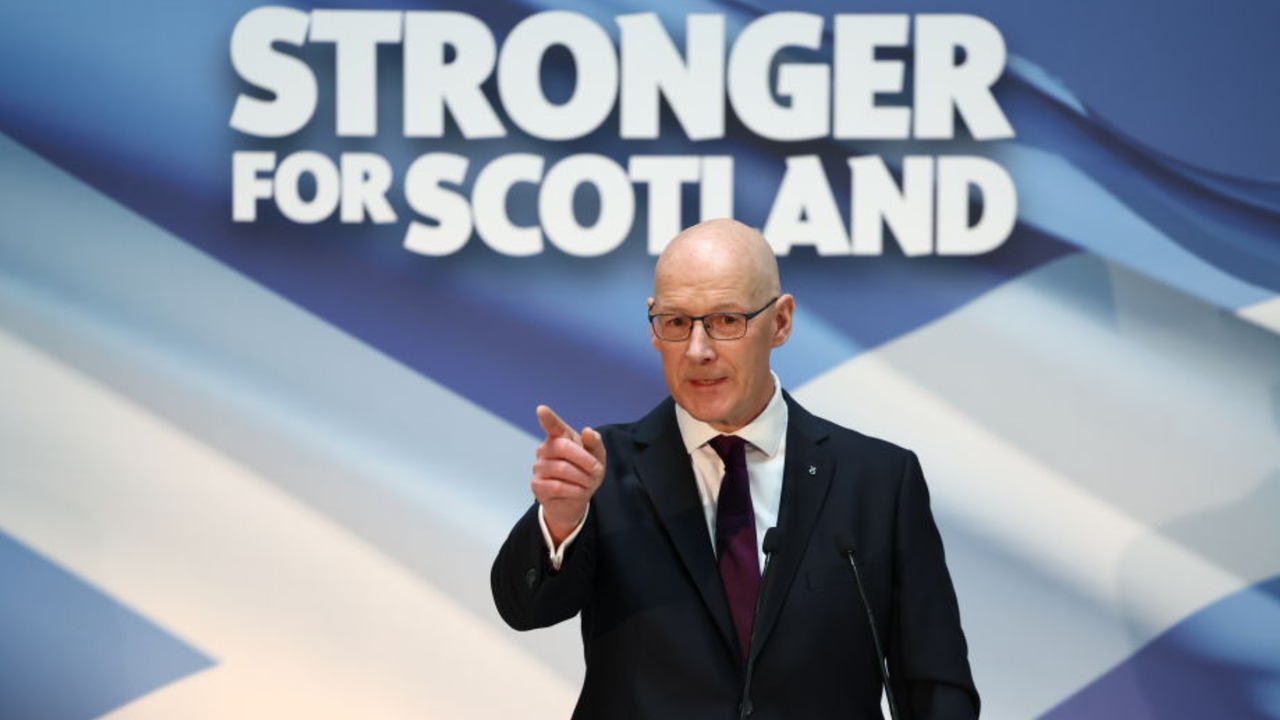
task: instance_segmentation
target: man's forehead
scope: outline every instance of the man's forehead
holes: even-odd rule
[[[655,306],[668,310],[694,313],[724,311],[742,311],[753,301],[756,289],[752,284],[742,282],[729,284],[709,283],[692,285],[672,283],[666,284],[659,282],[655,288]]]

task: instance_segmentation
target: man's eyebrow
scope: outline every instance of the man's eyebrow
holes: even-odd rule
[[[650,312],[654,314],[663,313],[668,313],[689,314],[686,307],[677,303],[667,304],[660,301],[655,301],[650,307]]]
[[[753,309],[746,309],[742,303],[730,302],[722,302],[714,305],[700,313],[694,313],[689,311],[683,306],[674,305],[660,308],[660,303],[655,303],[650,309],[650,314],[677,314],[695,316],[706,314],[727,313],[749,313]]]

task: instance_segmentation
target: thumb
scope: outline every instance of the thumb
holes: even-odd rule
[[[588,452],[600,462],[602,466],[606,464],[606,452],[601,435],[592,428],[588,427],[583,429],[581,437],[583,446]]]

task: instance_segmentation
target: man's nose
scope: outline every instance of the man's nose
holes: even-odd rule
[[[712,361],[716,356],[714,341],[708,336],[704,323],[699,321],[694,323],[686,348],[685,355],[691,360],[701,363]]]

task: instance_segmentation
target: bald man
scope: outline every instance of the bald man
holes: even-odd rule
[[[686,229],[669,244],[657,262],[649,308],[651,341],[660,355],[669,397],[636,423],[575,430],[544,405],[536,412],[546,438],[537,450],[531,486],[536,501],[512,531],[494,563],[491,578],[495,603],[505,621],[518,630],[545,627],[580,614],[587,671],[574,720],[681,720],[879,718],[883,680],[886,676],[901,719],[977,718],[978,706],[954,593],[918,461],[912,452],[814,417],[784,392],[770,368],[770,352],[788,341],[796,300],[781,290],[776,258],[760,233],[734,220],[714,220]]]

